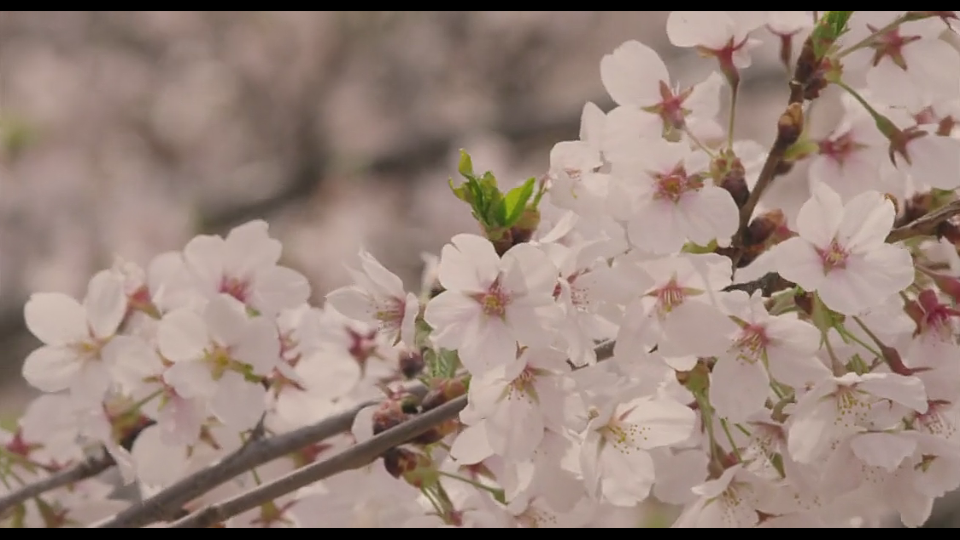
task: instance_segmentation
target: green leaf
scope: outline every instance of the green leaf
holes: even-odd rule
[[[823,58],[834,44],[839,37],[847,31],[847,24],[854,11],[829,11],[824,13],[819,22],[814,29],[811,36],[814,46],[815,54],[818,60]]]
[[[461,149],[460,152],[460,157],[458,165],[458,172],[464,177],[468,179],[475,178],[471,157],[465,150]]]
[[[449,185],[452,191],[457,198],[472,205],[472,199],[473,201],[472,192],[468,188],[468,184],[466,183],[461,184],[459,187],[455,187],[452,177],[449,181]]]
[[[829,11],[824,16],[833,34],[833,36],[838,37],[846,31],[846,26],[854,11]]]
[[[536,180],[535,178],[531,177],[524,184],[509,191],[503,200],[504,213],[503,226],[510,227],[518,221],[522,215],[530,198],[533,196]]]

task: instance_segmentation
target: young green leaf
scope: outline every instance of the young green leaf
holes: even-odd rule
[[[531,177],[522,185],[510,190],[506,195],[504,199],[504,217],[503,226],[509,227],[515,224],[521,217],[526,207],[527,203],[533,195],[535,187],[536,179]]]
[[[460,152],[460,157],[458,165],[458,172],[465,178],[470,179],[475,178],[471,157],[465,150],[461,149]]]

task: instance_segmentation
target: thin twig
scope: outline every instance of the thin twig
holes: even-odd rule
[[[317,423],[291,432],[260,440],[240,448],[216,464],[180,480],[151,497],[134,504],[106,521],[98,524],[94,528],[137,528],[175,516],[185,504],[240,475],[259,466],[331,437],[350,430],[356,416],[362,409],[380,403],[377,401],[369,401]],[[426,389],[421,385],[406,389],[412,393],[424,394]]]
[[[940,208],[917,219],[912,222],[892,230],[886,238],[886,242],[891,243],[914,237],[935,235],[940,224],[953,217],[960,214],[960,199],[949,203]]]
[[[262,464],[339,433],[347,431],[351,428],[356,415],[360,410],[378,402],[368,402],[315,425],[258,442],[250,446],[246,453],[241,449],[214,466],[184,479],[152,497],[134,505],[108,521],[100,524],[96,528],[129,528],[142,526],[175,516],[185,504],[231,479],[235,476]],[[615,342],[609,341],[599,345],[595,350],[598,362],[612,357]],[[406,390],[421,396],[427,391],[423,386],[418,385]]]
[[[444,422],[455,418],[467,404],[467,396],[463,395],[404,423],[400,424],[349,448],[328,459],[297,470],[287,475],[238,495],[221,503],[209,506],[172,524],[170,528],[204,528],[221,522],[304,487],[344,471],[360,468],[372,462],[385,452],[397,446],[404,444]]]
[[[22,503],[55,489],[68,486],[75,483],[95,476],[107,470],[115,465],[114,457],[104,451],[101,455],[90,457],[72,466],[66,468],[38,481],[26,485],[12,492],[0,497],[0,515]]]

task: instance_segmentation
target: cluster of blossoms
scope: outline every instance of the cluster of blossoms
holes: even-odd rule
[[[355,284],[330,293],[323,308],[309,306],[310,287],[302,275],[278,265],[282,248],[259,220],[237,228],[224,238],[200,235],[179,252],[160,255],[145,270],[125,262],[95,276],[82,303],[59,293],[34,294],[24,309],[28,328],[45,344],[26,359],[22,375],[44,394],[30,406],[13,433],[0,434],[0,499],[86,459],[91,448],[103,448],[126,482],[148,498],[240,449],[379,399],[357,413],[352,429],[255,468],[173,510],[183,514],[223,500],[366,441],[454,399],[467,398],[465,409],[373,462],[272,499],[226,520],[226,527],[327,526],[587,527],[613,508],[634,508],[650,498],[679,508],[674,527],[852,527],[873,525],[895,513],[910,527],[925,523],[937,498],[960,486],[960,226],[954,223],[960,174],[960,55],[941,37],[958,29],[955,12],[672,12],[666,30],[674,46],[695,48],[720,69],[697,84],[677,84],[655,51],[633,40],[602,57],[599,75],[617,107],[606,113],[590,103],[583,110],[580,139],[555,145],[547,175],[503,194],[491,173],[477,175],[465,153],[459,169],[467,182],[454,189],[480,222],[480,234],[458,234],[427,265],[419,297],[365,251],[352,271]],[[731,136],[740,78],[762,36],[773,36],[791,73],[790,98],[770,148]],[[79,479],[0,511],[8,526],[92,525],[129,507],[106,478]],[[809,164],[810,197],[792,220],[759,198],[773,180],[800,164]],[[844,118],[829,136],[815,140],[805,127],[809,105],[830,87],[844,93]],[[718,121],[723,88],[733,96],[729,123]]]

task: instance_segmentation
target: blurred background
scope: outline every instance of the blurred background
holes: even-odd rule
[[[582,12],[0,12],[0,418],[15,418],[32,395],[19,374],[24,356],[39,343],[24,329],[22,306],[32,291],[59,291],[83,298],[88,278],[120,257],[145,266],[157,253],[180,248],[197,233],[222,233],[250,219],[264,218],[284,245],[283,263],[309,276],[317,303],[327,291],[349,282],[342,263],[351,262],[362,245],[415,288],[423,267],[421,252],[436,252],[453,233],[477,230],[466,206],[451,195],[446,180],[455,173],[458,148],[468,149],[478,170],[492,170],[505,184],[545,173],[552,144],[578,138],[580,111],[587,100],[612,109],[599,77],[599,59],[626,40],[637,39],[660,51],[675,81],[687,86],[701,81],[715,63],[669,45],[664,29],[667,12]],[[768,145],[787,91],[775,39],[763,34],[766,41],[745,76],[737,134]],[[806,182],[784,177],[771,195],[793,210],[804,199]],[[817,118],[835,118],[836,105],[818,107]]]
[[[545,173],[553,143],[577,138],[582,107],[589,99],[608,111],[613,105],[599,81],[599,59],[624,41],[635,38],[661,51],[676,80],[688,85],[704,79],[714,62],[669,45],[663,28],[668,12],[5,12],[0,19],[0,416],[14,416],[31,396],[18,373],[25,355],[39,344],[24,328],[22,306],[32,291],[60,291],[82,298],[90,276],[120,257],[146,266],[156,254],[180,248],[197,233],[223,234],[247,220],[265,218],[284,245],[284,262],[310,277],[315,300],[349,280],[343,268],[363,246],[415,288],[423,265],[420,252],[436,252],[453,233],[477,230],[466,205],[452,197],[446,183],[455,172],[458,148],[468,149],[478,170],[493,170],[504,184]],[[740,124],[744,135],[769,140],[786,85],[773,40],[747,75],[751,111]]]

